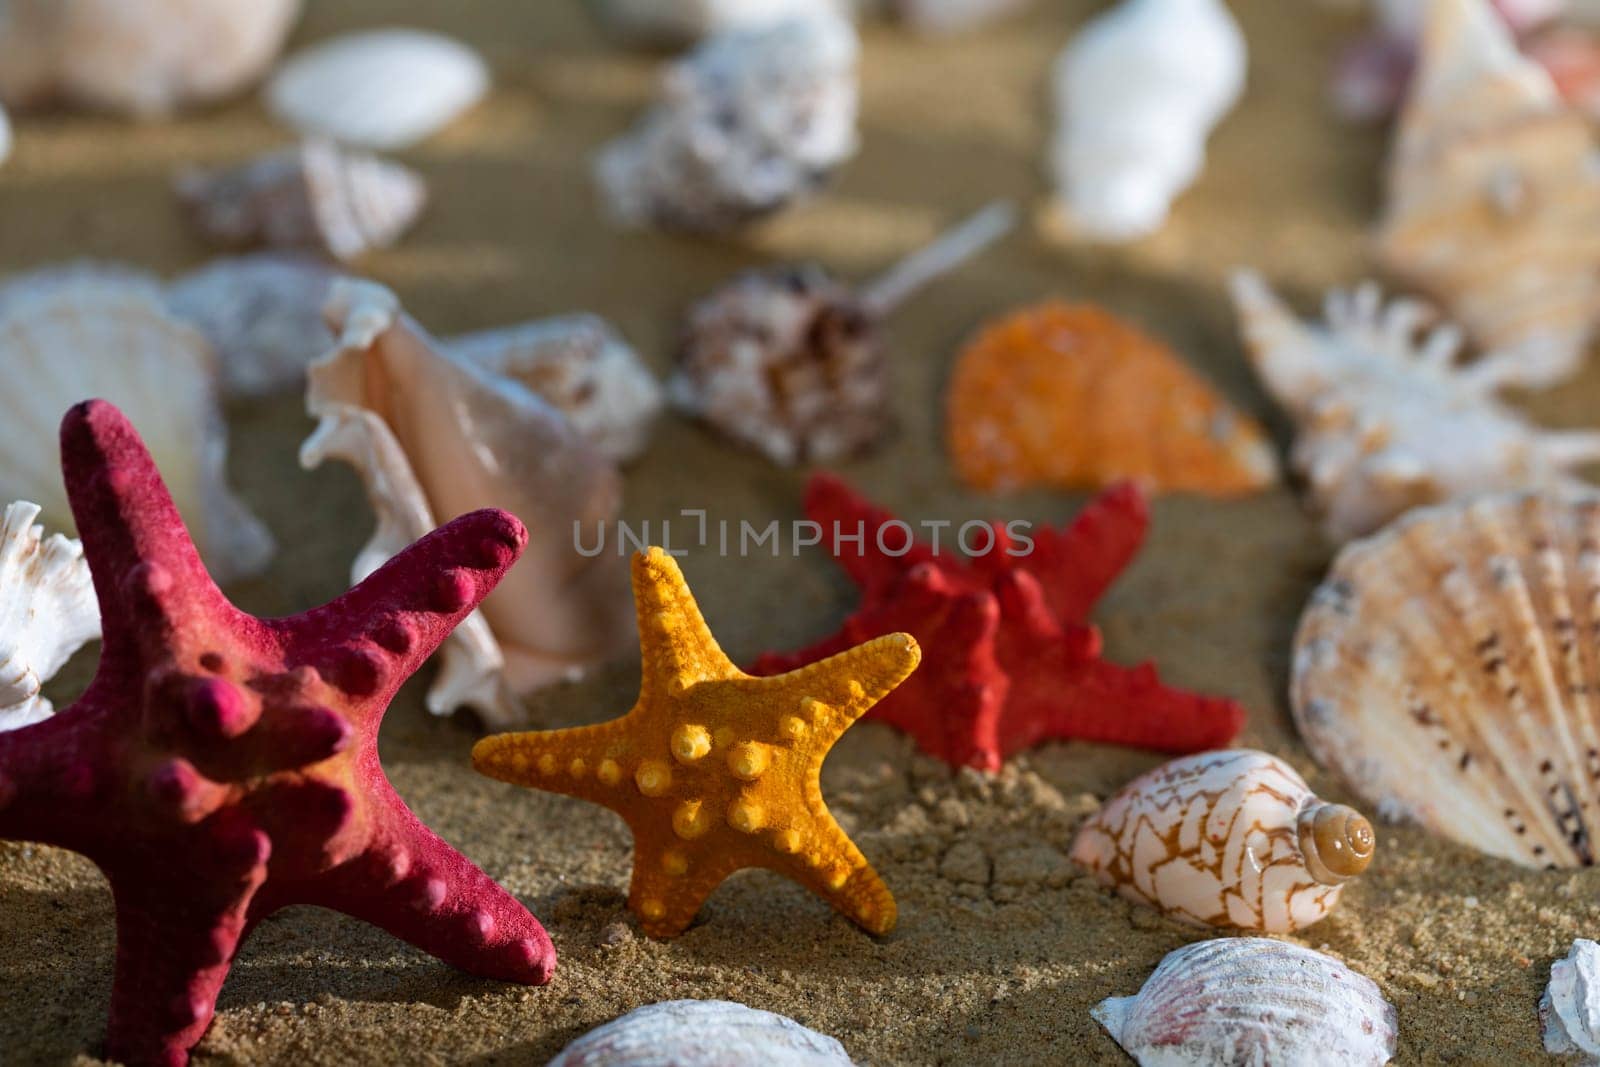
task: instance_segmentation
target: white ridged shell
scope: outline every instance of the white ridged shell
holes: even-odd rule
[[[580,1037],[560,1052],[546,1067],[854,1067],[839,1041],[809,1029],[784,1016],[721,1000],[677,1000],[643,1006]]]
[[[77,649],[100,634],[99,612],[91,577],[79,542],[55,533],[46,538],[41,527],[33,524],[41,509],[35,504],[21,501],[8,504],[0,521],[0,731],[16,729],[41,721],[53,713],[51,702],[40,694],[42,684],[53,676]]]
[[[1547,1052],[1557,1055],[1579,1054],[1586,1065],[1600,1064],[1600,945],[1591,939],[1575,939],[1568,956],[1553,963],[1549,982],[1538,1007],[1544,1046]]]
[[[757,28],[792,17],[821,14],[846,15],[844,0],[589,0],[589,5],[612,32],[632,43],[677,46],[688,45],[708,36],[729,30]]]
[[[1567,501],[1534,494],[1491,494],[1410,513],[1378,534],[1345,547],[1305,611],[1296,636],[1291,681],[1292,709],[1301,733],[1318,762],[1335,770],[1385,818],[1411,820],[1458,842],[1525,865],[1568,867],[1593,864],[1597,855],[1592,833],[1600,803],[1600,652],[1592,636],[1600,630],[1600,494]]]
[[[1279,1067],[1378,1067],[1394,1056],[1398,1022],[1396,1010],[1384,1000],[1375,983],[1329,956],[1294,944],[1263,938],[1227,938],[1190,944],[1167,954],[1136,995],[1105,999],[1090,1012],[1141,1067],[1234,1067],[1241,1064]]]
[[[50,526],[74,529],[59,469],[57,423],[71,406],[94,396],[108,400],[125,412],[147,443],[211,574],[224,584],[264,570],[275,549],[269,532],[230,490],[225,479],[227,436],[217,398],[217,359],[202,334],[169,313],[159,282],[122,268],[78,266],[19,276],[0,286],[0,363],[19,385],[6,391],[0,421],[0,498],[37,500]]]
[[[428,138],[476,104],[488,90],[491,76],[482,57],[464,44],[442,35],[407,29],[384,29],[337,37],[301,51],[286,61],[270,81],[266,93],[268,107],[277,118],[303,135],[324,135],[349,145],[388,150],[405,148]]]

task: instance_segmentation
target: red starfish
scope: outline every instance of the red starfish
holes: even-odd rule
[[[866,714],[905,730],[926,751],[952,764],[993,770],[1015,753],[1050,739],[1084,739],[1182,753],[1224,746],[1243,727],[1244,709],[1235,702],[1164,687],[1150,664],[1127,669],[1103,661],[1101,635],[1086,619],[1094,604],[1136,554],[1148,525],[1147,501],[1130,483],[1106,490],[1063,530],[1032,531],[1032,548],[1009,536],[1004,525],[992,522],[993,549],[969,558],[916,542],[902,555],[889,554],[911,541],[909,527],[867,503],[834,475],[816,474],[808,487],[805,508],[828,542],[836,531],[865,534],[860,545],[832,541],[838,561],[862,590],[862,604],[836,635],[793,655],[765,654],[754,667],[755,674],[788,671],[888,632],[909,631],[926,649],[921,668]],[[976,551],[983,538],[968,538]]]
[[[69,411],[60,433],[66,484],[100,603],[105,638],[97,675],[81,700],[42,723],[0,736],[0,837],[40,842],[80,852],[95,862],[111,884],[117,917],[117,947],[107,1046],[108,1056],[135,1064],[183,1064],[212,1018],[216,997],[240,942],[263,917],[285,906],[314,903],[363,919],[466,971],[511,982],[544,983],[554,967],[554,950],[542,926],[512,896],[422,824],[394,791],[379,765],[378,727],[394,692],[519,557],[528,535],[514,516],[490,509],[464,516],[418,541],[337,601],[297,616],[265,621],[238,611],[212,583],[143,443],[117,408],[92,400]]]

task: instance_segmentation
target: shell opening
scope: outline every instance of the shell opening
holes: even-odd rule
[[[1298,841],[1309,871],[1321,884],[1336,885],[1362,873],[1369,865],[1375,850],[1375,834],[1370,822],[1361,814],[1348,806],[1313,802],[1301,811],[1298,821]]]

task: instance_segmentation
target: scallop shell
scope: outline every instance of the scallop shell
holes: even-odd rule
[[[370,251],[392,246],[419,218],[427,199],[427,188],[421,176],[406,166],[362,152],[343,150],[329,140],[314,137],[291,149],[269,153],[238,167],[215,170],[188,168],[176,177],[174,190],[197,229],[212,242],[227,247],[266,246],[317,248],[344,262]]]
[[[622,463],[642,455],[663,405],[662,387],[633,350],[607,321],[595,315],[575,314],[460,336],[441,342],[445,353],[492,375],[519,381],[563,414],[600,454]]]
[[[1318,1065],[1322,1067],[1378,1067],[1393,1058],[1397,1040],[1398,1016],[1374,982],[1331,957],[1294,944],[1270,939],[1245,937],[1196,942],[1167,954],[1136,995],[1104,999],[1090,1013],[1141,1067],[1233,1067],[1237,1065]]]
[[[562,1050],[546,1067],[852,1067],[852,1062],[839,1041],[811,1030],[782,1015],[750,1008],[734,1002],[715,1000],[674,1000],[641,1007],[585,1034]]]
[[[1072,233],[1096,240],[1125,242],[1155,232],[1166,220],[1172,200],[1197,178],[1203,166],[1206,138],[1243,92],[1246,66],[1245,38],[1221,0],[1126,0],[1090,21],[1070,42],[1058,60],[1053,74],[1058,122],[1052,160],[1061,220]]]
[[[1250,750],[1220,750],[1178,758],[1133,780],[1084,823],[1074,842],[1070,857],[1123,896],[1187,923],[1278,933],[1292,932],[1323,919],[1338,902],[1345,882],[1366,870],[1376,843],[1368,820],[1347,806],[1322,802],[1290,765],[1266,753]]]
[[[1600,311],[1600,167],[1589,120],[1562,101],[1546,71],[1519,53],[1507,29],[1482,0],[1434,0],[1423,39],[1421,61],[1389,161],[1387,206],[1377,236],[1377,252],[1387,271],[1443,303],[1482,348],[1521,360],[1520,385],[1549,385],[1577,373]]]
[[[1232,496],[1273,485],[1278,475],[1277,457],[1258,425],[1238,413],[1168,347],[1097,307],[1050,302],[1017,311],[986,327],[959,356],[947,393],[946,440],[951,461],[964,482],[978,489],[1006,491],[1037,484],[1068,488],[1098,487],[1133,477],[1156,489]]]
[[[42,527],[33,524],[41,509],[35,504],[21,501],[8,504],[0,521],[0,731],[16,729],[48,718],[53,712],[52,703],[41,694],[41,688],[84,643],[100,635],[99,612],[91,577],[79,542],[54,533],[46,539]]]
[[[301,464],[309,469],[335,457],[357,467],[377,516],[377,530],[353,563],[356,582],[438,523],[479,507],[497,506],[518,515],[530,529],[530,543],[518,565],[444,644],[442,668],[426,699],[431,710],[443,715],[464,704],[474,707],[493,728],[508,728],[523,719],[513,695],[571,677],[622,648],[632,631],[625,569],[621,555],[580,556],[574,530],[615,520],[620,504],[620,478],[612,464],[589,445],[570,422],[524,385],[449,355],[402,312],[393,293],[370,282],[342,279],[335,284],[325,312],[338,339],[333,350],[310,367],[306,406],[319,425],[301,447]]]
[[[629,226],[655,225],[687,231],[720,232],[775,212],[812,190],[855,152],[857,103],[856,65],[859,48],[853,27],[841,18],[812,17],[787,20],[764,28],[728,31],[709,39],[666,72],[661,99],[631,132],[607,145],[596,158],[595,175],[613,218]]]
[[[346,144],[381,150],[401,149],[417,143],[436,133],[475,105],[489,90],[490,76],[484,59],[464,44],[442,35],[407,29],[385,29],[345,35],[319,43],[290,57],[275,74],[266,90],[267,105],[274,116],[303,135],[324,135]]]
[[[184,107],[212,102],[239,93],[260,79],[277,56],[302,7],[300,0],[8,0],[0,6],[0,100],[19,108],[60,101],[148,118],[167,116]]]
[[[82,266],[24,274],[0,287],[0,363],[23,387],[7,390],[0,437],[0,498],[37,500],[49,525],[75,529],[58,468],[56,423],[67,408],[90,397],[106,398],[125,412],[149,446],[212,575],[222,584],[260,573],[274,554],[272,536],[226,485],[227,434],[217,399],[217,356],[201,334],[166,311],[164,291],[155,280],[125,269]]]
[[[1312,504],[1328,537],[1337,543],[1369,533],[1408,509],[1481,491],[1526,487],[1566,491],[1587,486],[1569,471],[1600,456],[1600,433],[1541,431],[1497,399],[1498,391],[1521,371],[1520,357],[1505,354],[1458,367],[1459,331],[1444,325],[1419,338],[1417,334],[1433,313],[1416,301],[1398,300],[1384,308],[1378,288],[1368,283],[1352,293],[1334,292],[1326,299],[1325,324],[1309,327],[1298,321],[1257,275],[1243,272],[1234,278],[1233,293],[1243,335],[1259,378],[1300,427],[1291,460],[1305,478]]]
[[[895,18],[918,32],[933,34],[950,34],[972,29],[984,23],[1002,18],[1019,12],[1032,4],[1032,0],[888,0],[887,6]]]
[[[1538,1007],[1544,1046],[1547,1052],[1557,1055],[1580,1054],[1585,1064],[1600,1064],[1600,946],[1594,940],[1575,939],[1567,957],[1553,963],[1549,982]]]
[[[847,18],[849,6],[842,0],[588,0],[587,5],[612,33],[632,43],[655,46],[682,47],[723,31],[758,28],[791,18],[821,14]]]

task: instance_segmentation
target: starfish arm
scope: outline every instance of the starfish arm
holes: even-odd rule
[[[629,716],[604,723],[558,730],[516,732],[488,736],[476,742],[471,756],[475,770],[498,780],[585,799],[618,810],[618,789],[655,790],[639,777],[648,774],[651,761],[631,759],[627,725]],[[670,764],[658,759],[659,768],[664,768],[670,781]]]
[[[826,472],[820,472],[812,476],[806,491],[804,505],[808,517],[823,528],[824,543],[835,547],[835,559],[856,584],[871,595],[879,591],[908,569],[921,563],[934,563],[937,557],[930,547],[914,540],[909,527],[901,527],[893,514],[874,507],[837,476]],[[861,542],[842,542],[843,537],[853,538],[860,534]],[[884,549],[906,550],[894,556]],[[855,545],[851,551],[843,551],[843,544]]]
[[[642,656],[641,704],[669,696],[697,682],[730,678],[740,675],[711,633],[676,561],[656,546],[643,553],[636,553],[631,564]]]
[[[1135,483],[1120,483],[1097,495],[1063,531],[1045,529],[1033,533],[1034,546],[1029,556],[1015,557],[1021,568],[1038,577],[1053,611],[1062,623],[1084,623],[1098,601],[1136,555],[1143,542],[1149,526],[1148,500]]]
[[[709,897],[740,865],[715,856],[708,857],[702,862],[691,862],[685,872],[680,866],[683,853],[676,839],[667,838],[665,843],[657,843],[635,832],[636,852],[628,899],[629,910],[639,917],[641,927],[649,937],[674,938],[688,929]]]
[[[890,633],[795,670],[760,680],[767,696],[791,699],[803,721],[829,743],[844,733],[852,723],[908,677],[922,659],[917,641],[907,633]]]
[[[805,886],[843,915],[874,935],[883,936],[892,930],[897,920],[897,905],[889,889],[858,848],[838,825],[821,801],[820,788],[816,786],[814,799],[819,808],[804,836],[805,842],[800,851],[785,864],[774,863],[768,865]]]

